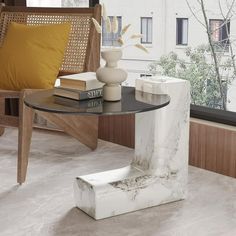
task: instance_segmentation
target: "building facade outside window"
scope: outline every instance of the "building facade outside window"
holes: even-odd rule
[[[226,22],[224,20],[216,19],[210,19],[209,21],[209,25],[211,33],[211,35],[212,39],[215,44],[216,45],[220,47],[226,49],[224,50],[228,50],[229,41],[230,29],[230,21]]]
[[[141,39],[141,43],[144,44],[152,44],[152,29],[153,25],[152,21],[152,17],[141,17],[141,33],[143,36]]]
[[[116,33],[110,32],[110,33],[106,31],[105,23],[103,20],[102,25],[102,46],[111,46],[120,47],[120,45],[117,41],[120,36],[122,28],[122,18],[121,16],[117,16],[118,24],[118,32]],[[113,16],[109,16],[111,23],[113,20]]]
[[[188,19],[186,18],[177,18],[176,21],[176,45],[188,45]]]

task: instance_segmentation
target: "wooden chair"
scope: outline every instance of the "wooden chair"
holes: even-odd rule
[[[0,7],[0,47],[6,34],[8,25],[11,21],[31,25],[58,23],[70,21],[72,25],[68,46],[63,60],[63,64],[60,69],[60,75],[66,74],[77,73],[88,71],[96,71],[100,64],[100,37],[91,21],[92,16],[100,22],[101,16],[101,6],[97,5],[93,8],[38,8],[16,7]],[[34,111],[24,105],[23,100],[26,95],[35,91],[35,90],[26,89],[21,91],[12,91],[0,90],[0,135],[3,135],[5,127],[19,127],[18,144],[17,182],[21,184],[25,182],[28,162],[28,158],[31,140]],[[96,149],[98,136],[98,118],[94,116],[82,116],[64,115],[40,112],[42,116],[92,149]],[[19,98],[19,117],[6,114],[6,99]]]

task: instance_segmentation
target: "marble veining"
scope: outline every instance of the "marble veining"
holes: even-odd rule
[[[121,168],[129,164],[135,151],[131,149],[100,140],[97,150],[93,152],[69,136],[54,133],[34,131],[28,171],[27,182],[19,187],[16,182],[17,129],[7,129],[5,134],[0,139],[0,236],[7,236],[125,236],[219,236],[236,236],[236,179],[193,167],[189,167],[188,190],[188,198],[185,200],[137,211],[131,213],[96,221],[81,211],[74,207],[72,182],[75,176]],[[114,182],[119,177],[117,172]],[[133,169],[133,175],[138,174]],[[132,192],[128,197],[132,199]]]
[[[76,206],[84,211],[93,218],[100,219],[170,202],[181,200],[186,198],[187,189],[188,167],[189,124],[190,96],[190,91],[189,82],[184,80],[173,78],[165,78],[165,82],[161,82],[153,79],[136,79],[136,89],[151,94],[168,94],[171,99],[170,104],[163,108],[152,111],[140,113],[136,113],[135,126],[135,153],[132,161],[129,166],[122,168],[95,174],[77,177],[74,184],[75,198]]]

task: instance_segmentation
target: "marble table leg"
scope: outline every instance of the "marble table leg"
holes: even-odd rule
[[[189,124],[189,106],[190,102],[188,82],[176,79],[175,81],[166,82],[166,89],[171,98],[171,102],[167,107],[154,111],[136,114],[135,129],[135,154],[131,164],[126,167],[109,171],[77,177],[74,183],[74,193],[76,206],[78,207],[96,220],[105,218],[162,204],[185,199],[187,190],[188,160]],[[144,86],[143,81],[140,80],[142,91],[151,87],[149,86]],[[159,85],[150,80],[150,85]],[[156,90],[152,88],[152,94]]]

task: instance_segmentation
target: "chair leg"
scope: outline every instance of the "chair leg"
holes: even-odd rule
[[[24,104],[23,99],[24,101],[25,92],[23,91],[20,97],[19,106],[19,123],[18,144],[18,155],[17,176],[17,182],[20,184],[24,183],[26,178],[27,169],[28,163],[28,159],[31,141],[32,134],[33,120],[34,111],[30,108],[25,105]]]
[[[4,115],[5,113],[5,98],[0,98],[0,115]],[[4,134],[5,128],[1,126],[0,127],[0,136],[2,136]]]
[[[0,127],[0,135],[1,137],[4,133],[5,129],[4,127]]]

